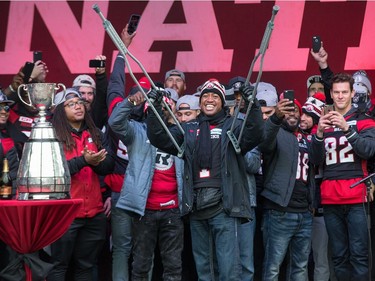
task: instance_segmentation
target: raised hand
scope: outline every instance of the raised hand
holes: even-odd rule
[[[253,94],[254,90],[254,86],[247,84],[248,85],[243,85],[240,87],[240,91],[241,95],[244,100],[246,105],[248,105],[250,100],[252,99]]]
[[[95,152],[91,150],[89,150],[87,146],[86,146],[82,152],[82,154],[84,157],[86,162],[90,165],[95,166],[99,165],[99,163],[105,160],[107,154],[108,154],[106,150],[104,149],[100,150],[99,152]]]
[[[163,96],[165,92],[163,90],[159,89],[151,89],[147,94],[150,101],[151,102],[156,106],[156,105],[160,105],[162,101]]]

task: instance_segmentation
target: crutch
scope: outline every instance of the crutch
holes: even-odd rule
[[[241,98],[239,103],[235,110],[234,117],[231,127],[227,134],[229,138],[232,143],[237,154],[241,153],[240,145],[239,145],[242,137],[245,124],[251,109],[253,103],[257,93],[257,89],[262,73],[264,59],[265,53],[268,47],[270,38],[274,27],[274,19],[279,10],[279,6],[273,6],[272,15],[271,19],[268,21],[259,50],[252,62],[245,82],[245,85],[249,84],[250,78],[252,74],[255,63],[260,55],[261,57],[260,66],[258,74],[254,88],[252,97],[250,98],[243,124],[242,125],[238,139],[236,137],[233,132],[234,126],[239,113],[241,103],[243,99]]]
[[[126,55],[129,55],[138,65],[141,69],[144,74],[150,82],[152,88],[158,90],[151,78],[139,60],[134,57],[128,50],[115,30],[110,21],[107,20],[102,13],[98,5],[94,4],[92,8],[98,13],[103,22],[103,25],[107,33],[110,37],[124,58],[126,66],[128,69],[130,75],[144,96],[150,107],[153,111],[166,132],[177,149],[178,151],[178,157],[182,158],[184,151],[183,147],[184,146],[180,147],[170,132],[154,106],[152,100],[148,98],[142,87],[137,79],[134,74],[131,68],[128,60]],[[162,101],[165,107],[171,115],[182,134],[185,134],[183,129],[171,110],[168,104],[163,100]]]

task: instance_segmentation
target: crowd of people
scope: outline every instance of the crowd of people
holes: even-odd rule
[[[263,82],[253,85],[240,76],[235,76],[226,83],[213,78],[202,83],[193,94],[186,93],[187,80],[183,71],[174,68],[165,74],[165,80],[154,87],[147,77],[143,77],[126,93],[125,57],[119,52],[109,76],[105,68],[96,68],[95,79],[85,74],[76,77],[69,88],[56,94],[53,107],[46,116],[54,126],[58,140],[62,143],[71,178],[71,198],[80,198],[84,202],[66,234],[39,253],[54,266],[43,279],[50,281],[79,280],[148,281],[215,280],[226,281],[275,280],[354,281],[369,280],[371,274],[374,230],[368,224],[375,224],[369,213],[375,209],[372,202],[374,187],[373,181],[359,182],[374,172],[375,140],[375,112],[370,97],[372,91],[371,82],[364,70],[352,74],[335,73],[328,67],[328,54],[322,45],[318,53],[311,51],[321,73],[308,77],[306,100],[299,100],[277,90],[271,83]],[[10,163],[10,176],[15,180],[23,146],[39,116],[35,108],[20,101],[16,91],[25,78],[21,68],[7,88],[0,91],[0,159],[7,158]],[[44,61],[37,61],[28,83],[45,83],[48,71]],[[14,256],[13,250],[0,241],[0,278]],[[119,35],[127,49],[137,33],[129,34],[126,26]],[[104,278],[102,272],[106,263],[112,267]],[[27,92],[21,91],[21,99],[28,100]],[[101,55],[95,59],[105,60],[105,56]]]

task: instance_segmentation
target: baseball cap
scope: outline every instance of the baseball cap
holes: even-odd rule
[[[81,94],[74,88],[67,88],[65,92],[63,91],[57,93],[54,98],[54,102],[56,106],[70,99],[77,97],[81,99],[82,99]]]
[[[276,106],[278,101],[278,97],[276,89],[272,84],[264,82],[259,82],[258,84],[256,97],[262,106],[268,106],[266,107]]]
[[[240,87],[246,82],[246,78],[245,78],[241,76],[236,76],[229,80],[229,84],[228,82],[229,87],[232,87],[234,91],[235,92],[239,91]]]
[[[165,76],[165,80],[166,80],[171,76],[178,76],[182,78],[182,80],[186,81],[185,80],[185,74],[181,71],[177,69],[174,69],[167,71]]]
[[[0,89],[0,103],[5,103],[9,105],[11,105],[15,103],[14,101],[10,100],[9,101],[7,97]]]
[[[185,95],[178,99],[177,104],[176,106],[177,110],[198,110],[200,109],[199,102],[199,98],[193,95]],[[189,106],[183,105],[185,106],[181,107],[180,108],[181,104],[186,104]]]
[[[310,76],[307,80],[307,89],[309,89],[311,85],[315,83],[319,83],[323,84],[323,81],[320,75],[314,75]]]
[[[78,76],[74,79],[72,87],[92,87],[95,91],[96,87],[96,84],[94,80],[89,75],[83,74]]]
[[[167,91],[165,92],[169,93],[169,97],[175,102],[177,102],[179,98],[178,94],[174,89],[170,88],[165,88],[164,91]]]
[[[151,87],[150,81],[147,79],[148,78],[144,76],[138,80],[139,83],[144,91],[145,92],[147,93]],[[129,93],[129,96],[136,94],[140,90],[137,84],[135,84],[131,89]]]

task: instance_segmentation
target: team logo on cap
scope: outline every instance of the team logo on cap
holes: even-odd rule
[[[305,106],[306,111],[309,112],[313,112],[314,111],[314,107],[312,105],[308,104]]]
[[[242,82],[237,82],[232,86],[235,88],[240,88],[242,86]]]

